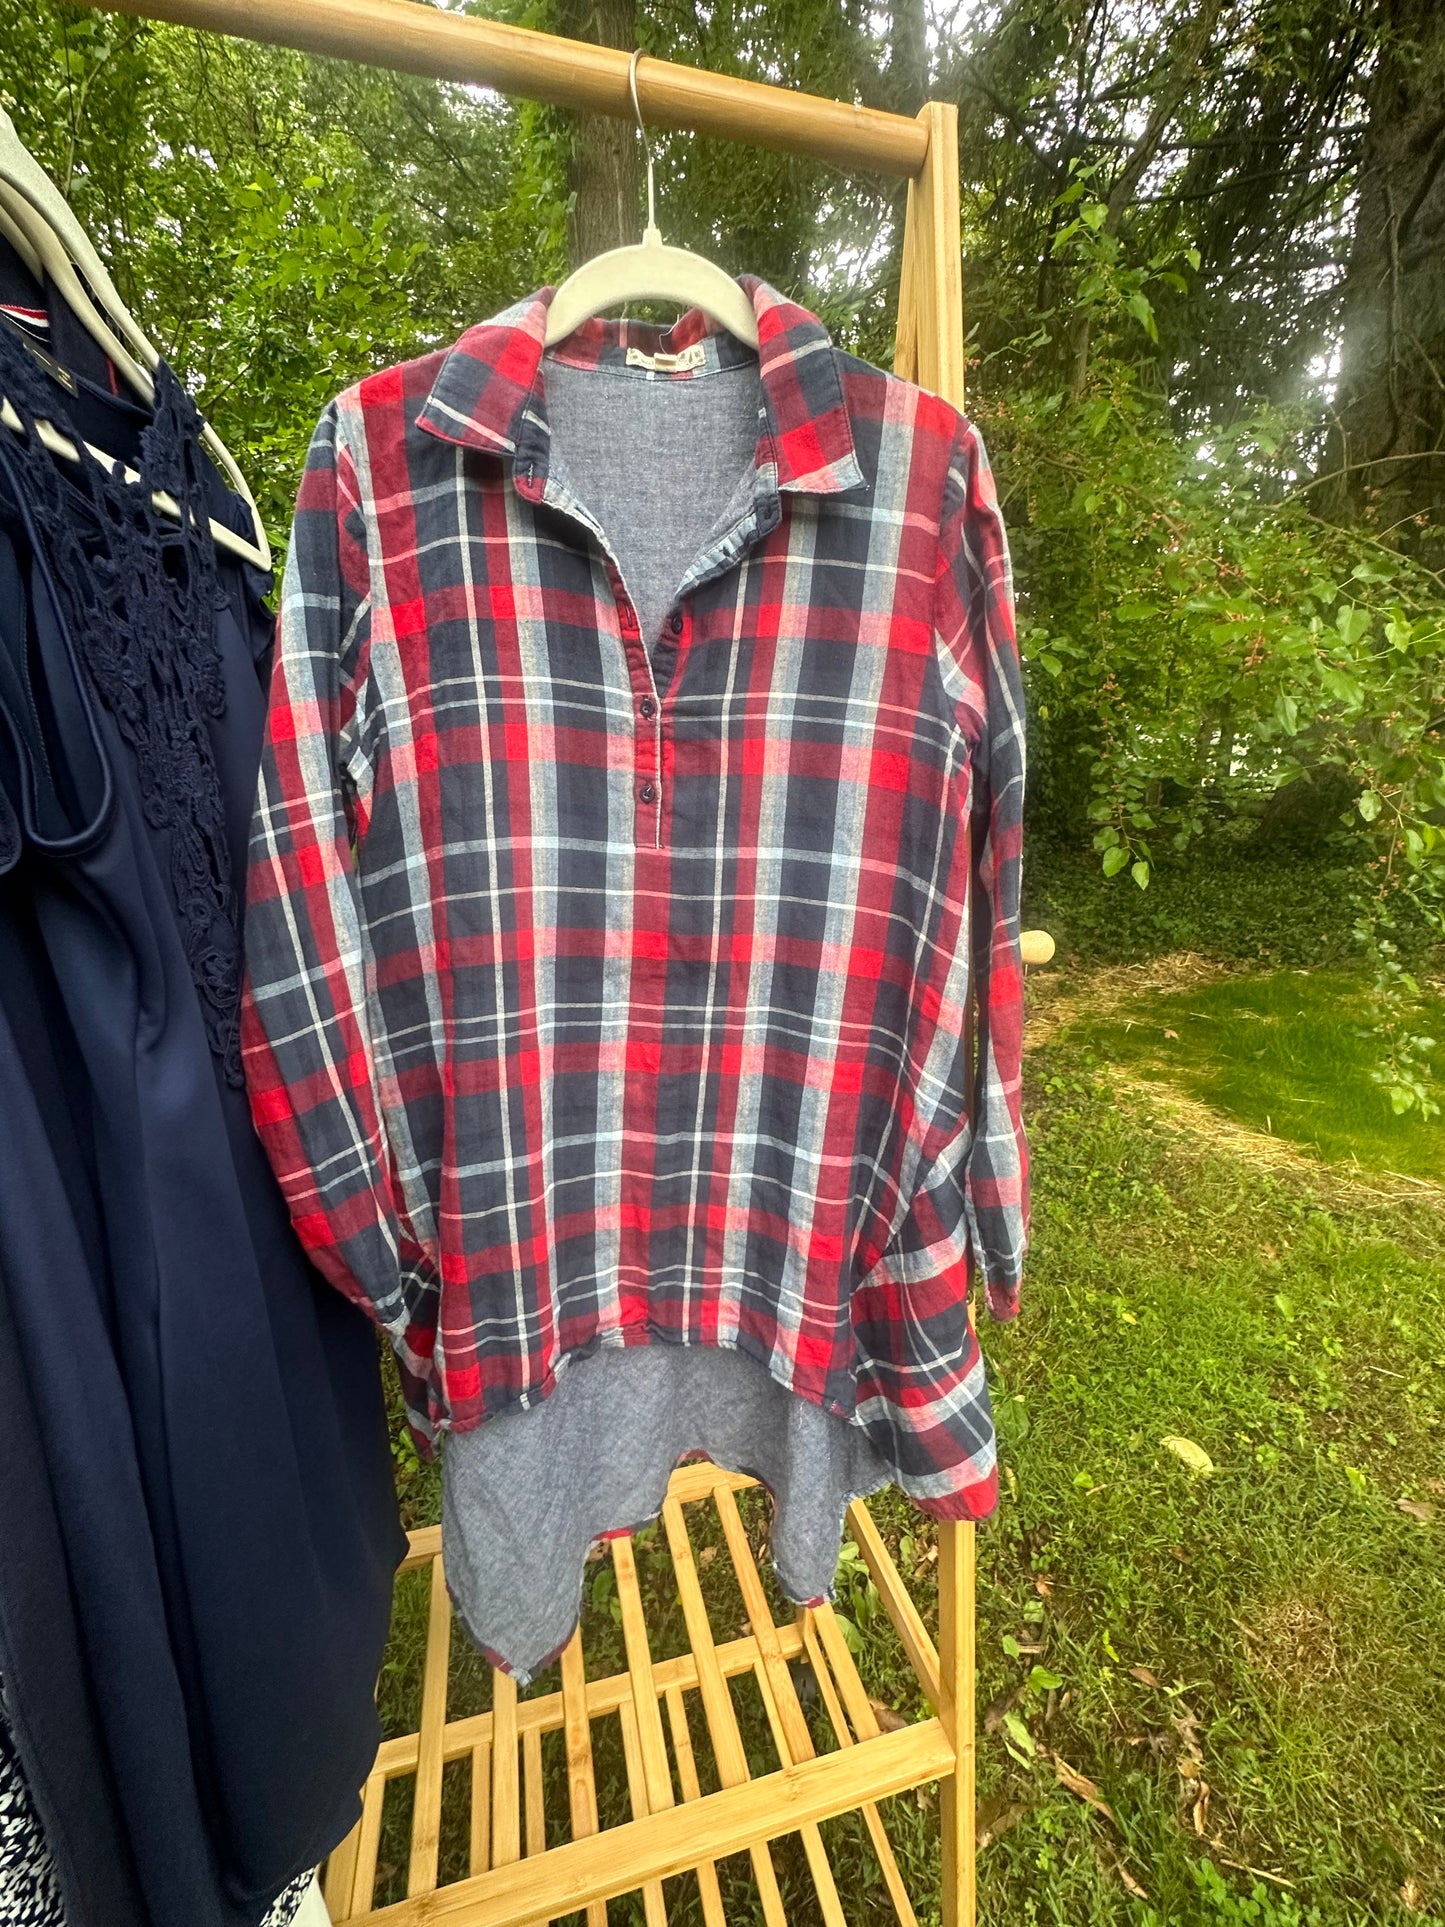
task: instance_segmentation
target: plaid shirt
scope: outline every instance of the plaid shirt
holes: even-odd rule
[[[974,426],[943,400],[836,350],[816,318],[745,276],[758,321],[762,402],[752,486],[735,494],[736,521],[694,560],[651,657],[604,533],[549,468],[543,289],[443,351],[366,378],[328,406],[312,440],[289,547],[248,887],[243,1043],[254,1116],[313,1262],[391,1336],[418,1444],[546,1397],[562,1365],[600,1346],[669,1342],[739,1349],[794,1393],[865,1427],[915,1499],[942,1516],[984,1516],[996,1502],[994,1435],[968,1291],[979,1277],[994,1317],[1014,1315],[1027,1227],[1027,1157],[1020,1117],[1021,981],[1017,930],[1025,740],[1008,553],[985,449]],[[693,350],[673,379],[696,379],[745,353],[695,311],[669,329],[590,321],[553,354],[627,372],[627,348]]]

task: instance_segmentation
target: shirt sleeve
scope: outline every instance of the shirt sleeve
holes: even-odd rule
[[[965,1181],[965,1203],[976,1276],[982,1276],[988,1310],[999,1321],[1016,1316],[1029,1221],[1028,1154],[1021,1114],[1023,1000],[1019,918],[1025,766],[1025,717],[1009,552],[988,457],[978,429],[960,421],[947,478],[935,594],[935,631],[958,718],[971,742],[970,954],[974,1043],[971,1137]]]
[[[368,958],[356,852],[366,830],[373,779],[363,705],[371,637],[368,556],[355,467],[332,402],[314,431],[300,488],[283,578],[266,732],[249,851],[241,1028],[243,1057],[252,1114],[304,1247],[323,1276],[387,1330],[395,1346],[412,1424],[424,1440],[431,1436],[427,1397],[437,1294],[434,1262],[405,1209],[382,1098],[384,1078],[368,1022]]]

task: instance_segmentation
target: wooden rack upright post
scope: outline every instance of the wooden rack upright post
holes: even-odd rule
[[[767,1842],[791,1831],[802,1835],[826,1927],[846,1927],[817,1821],[860,1809],[902,1927],[916,1926],[875,1802],[933,1779],[941,1783],[943,1927],[975,1927],[975,1530],[968,1522],[939,1526],[939,1637],[936,1649],[866,1509],[854,1506],[849,1523],[935,1716],[899,1732],[882,1732],[831,1612],[803,1610],[795,1626],[774,1628],[731,1494],[746,1482],[701,1466],[676,1474],[665,1518],[693,1648],[683,1659],[652,1662],[626,1540],[615,1554],[630,1670],[612,1679],[586,1681],[580,1642],[568,1649],[557,1699],[518,1702],[512,1682],[496,1675],[492,1712],[448,1724],[445,1707],[450,1619],[436,1532],[416,1533],[408,1565],[431,1570],[431,1609],[419,1733],[384,1745],[367,1784],[362,1822],[329,1862],[324,1890],[334,1920],[394,1927],[514,1927],[585,1908],[589,1927],[605,1927],[607,1897],[641,1888],[648,1927],[665,1927],[662,1879],[687,1869],[697,1875],[706,1927],[723,1923],[715,1863],[729,1853],[750,1852],[768,1927],[785,1923]],[[965,370],[956,107],[931,101],[916,120],[647,58],[637,72],[639,107],[648,122],[815,157],[839,166],[909,179],[894,369],[962,408]],[[90,0],[110,10],[631,119],[627,53],[397,0]],[[689,1549],[683,1502],[717,1504],[753,1628],[746,1638],[715,1647]],[[376,1911],[373,1901],[385,1786],[405,1773],[416,1776],[407,1899]],[[611,1713],[621,1718],[634,1820],[599,1832],[591,1762],[590,1722]],[[472,1761],[471,1877],[438,1886],[438,1838],[445,1762]],[[756,1675],[777,1743],[780,1770],[751,1781],[725,1682],[741,1672]],[[541,1734],[564,1732],[569,1766],[571,1840],[548,1850],[542,1805]],[[816,1756],[785,1663],[802,1657],[813,1666],[839,1747]],[[686,1691],[699,1691],[722,1787],[702,1795],[683,1706]],[[659,1709],[665,1705],[673,1743],[675,1789]]]

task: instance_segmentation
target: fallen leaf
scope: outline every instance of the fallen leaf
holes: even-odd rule
[[[1197,1728],[1197,1719],[1187,1705],[1180,1703],[1177,1711],[1170,1715],[1170,1721],[1181,1741],[1186,1755],[1192,1755],[1201,1751],[1201,1743]]]
[[[1177,1769],[1183,1779],[1189,1782],[1195,1782],[1199,1781],[1201,1770],[1201,1762],[1190,1754],[1184,1754],[1177,1762]]]
[[[984,1720],[984,1729],[987,1734],[995,1733],[1002,1724],[1005,1716],[1013,1707],[1020,1696],[1022,1689],[1021,1685],[1000,1695],[988,1707]]]
[[[1411,1876],[1403,1884],[1399,1892],[1400,1901],[1405,1908],[1412,1912],[1423,1912],[1422,1892],[1418,1882]]]
[[[1193,1473],[1203,1476],[1211,1475],[1215,1469],[1213,1462],[1205,1450],[1191,1439],[1178,1435],[1166,1435],[1161,1440],[1162,1445],[1177,1455]]]
[[[1396,1503],[1399,1510],[1423,1523],[1430,1523],[1436,1516],[1436,1507],[1427,1502],[1399,1499]]]
[[[1155,1673],[1148,1667],[1140,1665],[1129,1668],[1130,1676],[1140,1683],[1150,1687],[1158,1687],[1162,1684]]]
[[[1027,1808],[1022,1803],[1009,1800],[1007,1794],[1000,1792],[981,1805],[977,1813],[975,1827],[976,1848],[980,1852],[1013,1829],[1026,1816]]]
[[[1196,1834],[1202,1837],[1206,1830],[1210,1797],[1210,1789],[1208,1783],[1202,1780],[1198,1781],[1198,1790],[1193,1807],[1193,1817]]]
[[[1077,1771],[1059,1756],[1054,1755],[1054,1764],[1057,1780],[1068,1790],[1116,1824],[1114,1814],[1107,1802],[1103,1800],[1095,1783]]]
[[[1004,1715],[1003,1724],[1005,1732],[1022,1754],[1030,1758],[1036,1754],[1036,1743],[1022,1717],[1017,1712],[1010,1712]]]
[[[1179,1037],[1179,1033],[1175,1030],[1166,1028],[1163,1033],[1165,1039],[1178,1041]]]
[[[881,1730],[885,1732],[899,1731],[912,1724],[907,1718],[885,1702],[870,1698],[869,1702]]]
[[[1148,1891],[1137,1881],[1123,1864],[1116,1862],[1114,1869],[1127,1893],[1133,1897],[1145,1900],[1149,1898]]]

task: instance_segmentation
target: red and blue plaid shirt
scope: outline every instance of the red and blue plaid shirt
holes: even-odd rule
[[[745,276],[758,321],[761,406],[752,487],[734,493],[735,520],[697,556],[651,655],[604,534],[549,467],[547,361],[629,371],[628,350],[694,350],[670,379],[693,380],[747,352],[694,311],[669,329],[592,321],[543,359],[549,288],[468,331],[452,348],[366,378],[326,408],[310,448],[288,555],[248,887],[243,1045],[255,1120],[314,1263],[391,1336],[419,1443],[546,1397],[561,1364],[600,1346],[661,1342],[736,1348],[797,1395],[865,1427],[909,1493],[940,1516],[984,1516],[997,1501],[993,1428],[968,1293],[978,1278],[996,1318],[1014,1314],[1027,1228],[1027,1157],[1020,1117],[1021,982],[1017,939],[1025,735],[1008,554],[987,457],[975,427],[943,400],[837,350],[815,317]]]

